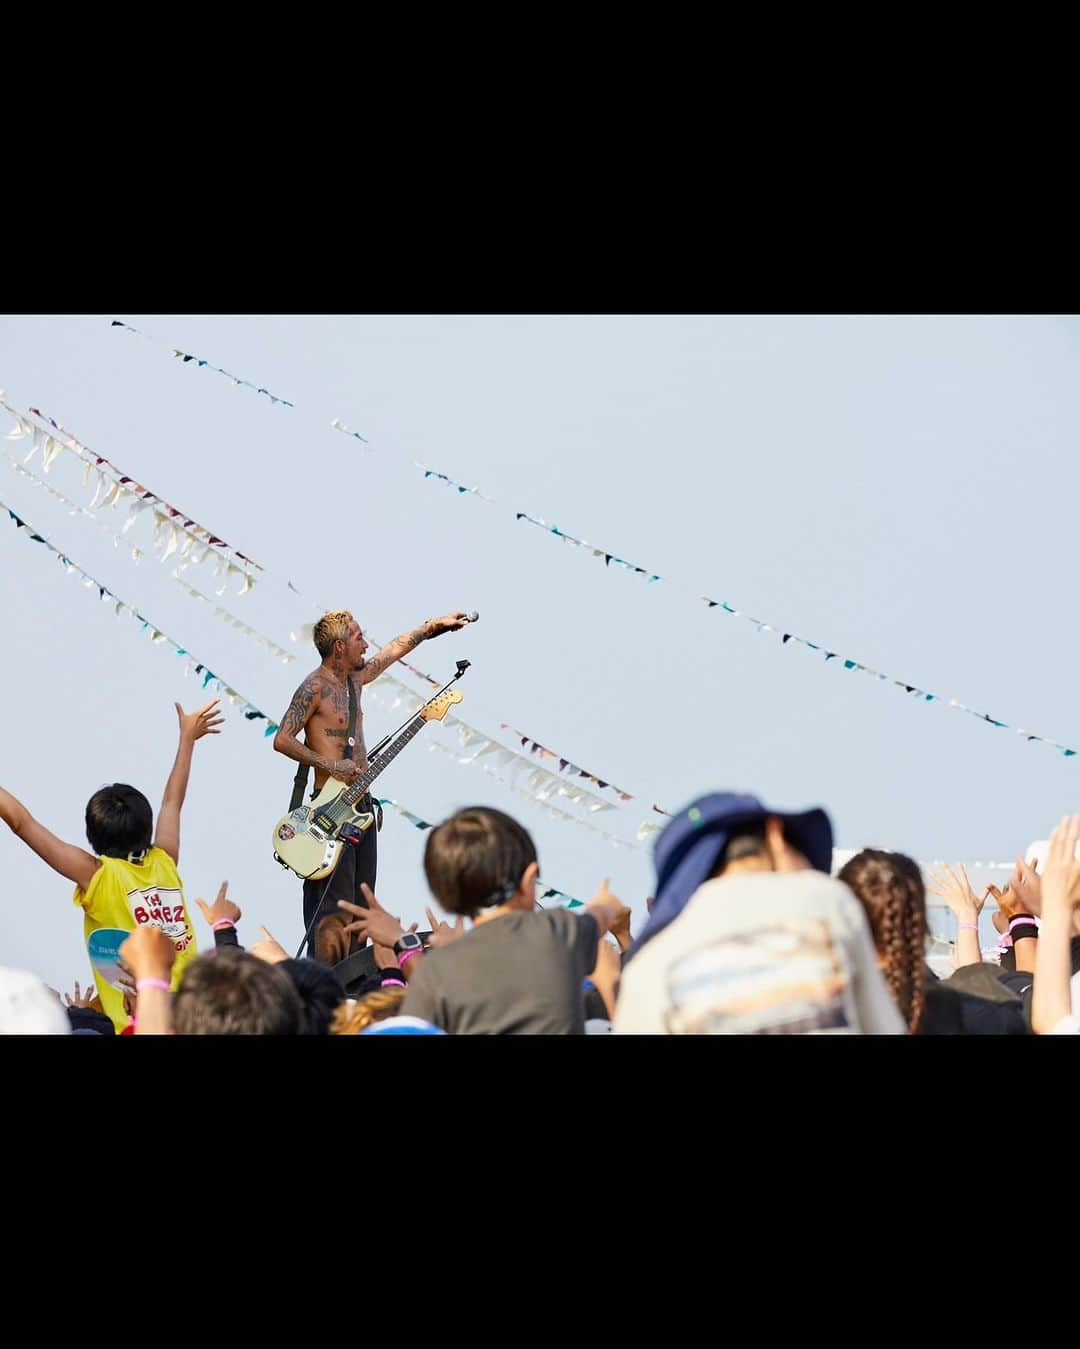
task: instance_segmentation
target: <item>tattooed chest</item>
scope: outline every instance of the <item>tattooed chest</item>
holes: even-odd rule
[[[344,745],[348,736],[349,708],[348,692],[345,687],[324,689],[317,719],[317,734]],[[362,724],[363,718],[358,695],[357,700],[356,726],[354,737],[357,744],[363,746]]]

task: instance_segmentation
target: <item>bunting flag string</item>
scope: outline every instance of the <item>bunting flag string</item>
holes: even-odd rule
[[[560,772],[567,772],[594,782],[602,789],[612,789],[623,803],[634,799],[633,794],[627,792],[602,779],[548,748],[507,723],[500,721],[500,729],[507,730],[519,738],[523,747],[528,747],[530,754],[536,754],[542,759],[558,759]]]
[[[154,550],[164,561],[177,556],[177,569],[172,574],[174,580],[193,598],[209,604],[213,603],[205,594],[184,582],[180,574],[198,556],[191,548],[190,538],[178,546],[176,529],[161,512],[155,511]],[[13,460],[12,467],[60,501],[71,511],[97,520],[113,540],[115,546],[119,546],[122,534],[135,522],[133,513],[118,532],[112,529],[91,510],[80,506],[57,489]],[[546,775],[543,780],[533,783],[538,801],[543,801],[554,792],[574,804],[584,804],[590,813],[610,809],[612,805],[582,788],[569,788],[561,784],[553,786]],[[273,656],[288,665],[296,658],[222,606],[213,606],[214,615],[262,646]],[[471,754],[460,756],[460,762],[467,763],[497,747],[497,743],[476,728],[458,719],[447,718],[448,726],[457,726],[462,749],[471,748]],[[8,437],[17,439],[38,431],[24,416],[5,402],[0,394],[0,403],[18,423]],[[596,783],[603,789],[610,785],[598,776],[580,768],[569,759],[560,759],[560,770]],[[514,734],[542,758],[556,758],[555,752],[515,730]],[[129,479],[124,475],[115,494],[107,493],[101,505],[117,505]],[[439,684],[433,677],[404,661],[410,671],[436,688]],[[130,556],[138,564],[146,554],[133,544]],[[65,435],[71,434],[36,409],[31,409]],[[383,676],[397,688],[407,694],[411,691],[391,677]],[[621,801],[633,800],[632,795],[615,790]],[[520,767],[527,762],[522,756],[515,756],[515,767]],[[218,593],[222,594],[230,577],[227,571]],[[250,578],[245,572],[245,589],[250,588]],[[65,448],[56,441],[58,448]]]
[[[795,633],[783,625],[771,624],[747,615],[729,603],[698,594],[696,598],[710,609],[717,609],[753,624],[757,632],[780,636],[781,647],[794,643],[824,655],[826,663],[836,660],[839,668],[866,674],[880,683],[899,690],[923,703],[939,703],[945,707],[962,712],[991,727],[1011,730],[1027,742],[1044,744],[1067,757],[1074,757],[1078,751],[1074,748],[968,706],[959,699],[929,692],[911,682],[877,670],[861,661],[841,655],[823,643],[812,641]],[[526,522],[562,542],[583,550],[610,569],[614,565],[646,578],[649,584],[666,580],[660,574],[567,532],[556,525],[522,511],[514,510],[516,520]],[[460,496],[475,495],[489,503],[496,504],[495,499],[486,496],[476,487],[469,487],[457,482],[448,475],[414,460],[414,464],[423,473],[425,481],[442,481]],[[114,326],[128,326],[113,320]],[[345,431],[362,440],[358,433]],[[677,589],[687,590],[685,586],[675,585]],[[336,429],[344,429],[340,423]]]
[[[496,769],[476,760],[476,766],[484,773],[494,778],[520,798],[531,802],[552,817],[591,831],[607,839],[613,847],[635,849],[640,845],[636,842],[629,842],[557,807],[550,804],[545,794],[529,787],[534,786],[531,782],[524,787],[501,777]],[[438,742],[428,745],[429,752],[437,752],[449,756],[456,762],[461,762],[452,749]]]
[[[378,797],[378,802],[384,807],[388,806],[415,828],[421,831],[427,831],[435,827],[432,823],[415,814],[391,797]],[[573,909],[585,907],[583,902],[565,892],[548,885],[538,877],[536,886],[543,887],[540,899],[557,899],[562,907]]]
[[[213,606],[213,616],[222,620],[266,650],[283,664],[290,664],[296,660],[296,656],[278,645],[225,608],[215,605],[210,598],[183,580],[175,571],[172,578],[190,597]]]
[[[268,723],[263,736],[273,735],[279,729],[277,723],[202,662],[197,662],[194,656],[160,628],[82,568],[0,499],[0,507],[15,524],[17,531],[25,530],[28,540],[42,545],[59,561],[68,575],[78,576],[86,588],[97,589],[99,601],[110,603],[117,619],[128,616],[141,625],[141,630],[150,633],[152,643],[170,645],[176,655],[187,660],[185,672],[202,676],[202,685],[204,689],[212,685],[215,692],[224,694],[233,705],[241,706],[243,716],[250,722],[264,720]]]
[[[257,386],[249,380],[240,378],[221,368],[213,365],[206,360],[177,349],[171,349],[171,355],[175,358],[180,358],[183,364],[194,362],[200,368],[204,367],[228,377],[234,385],[248,387],[269,398],[272,403],[293,407],[293,403],[288,400],[274,395],[264,388]],[[149,334],[144,333],[131,325],[117,320],[111,320],[111,327],[124,329],[153,342]]]
[[[331,428],[335,429],[350,437],[357,439],[370,448],[369,443],[366,439],[358,433],[349,429],[339,418],[333,418],[330,423]]]
[[[811,641],[795,633],[751,617],[725,602],[713,600],[707,596],[699,596],[709,608],[718,608],[729,615],[740,618],[754,625],[759,633],[769,633],[779,637],[782,646],[795,642],[823,655],[826,663],[836,660],[844,670],[862,673],[876,680],[900,689],[920,702],[938,702],[947,708],[963,712],[994,727],[1012,730],[1027,741],[1042,743],[1061,752],[1064,757],[1076,756],[1077,750],[1047,737],[1041,736],[972,708],[957,699],[929,692],[915,685],[832,650],[823,644]]]
[[[88,518],[100,527],[112,540],[115,548],[122,543],[121,534],[110,528],[108,524],[24,467],[8,455],[9,467],[36,487],[42,489],[66,507],[70,515],[81,515]],[[284,664],[291,664],[297,657],[269,639],[224,607],[213,606],[214,615],[256,642]],[[199,590],[184,581],[178,569],[171,573],[171,579],[193,598],[212,605],[213,601]],[[132,546],[129,554],[137,565],[145,555],[138,547]],[[224,583],[218,594],[224,590]]]
[[[120,532],[126,533],[145,510],[152,511],[154,523],[154,549],[164,563],[177,551],[183,566],[199,564],[212,557],[227,581],[234,576],[240,577],[240,595],[253,587],[263,567],[127,474],[106,458],[91,450],[52,418],[35,408],[28,410],[67,438],[67,444],[32,424],[29,418],[10,405],[0,396],[0,404],[17,422],[5,438],[12,440],[31,438],[31,448],[22,463],[27,464],[40,448],[44,471],[48,473],[58,455],[65,451],[72,453],[84,466],[83,482],[88,491],[93,478],[94,488],[88,510],[115,508],[127,503],[127,516]]]
[[[443,482],[460,495],[472,494],[488,504],[496,504],[493,499],[481,493],[477,487],[467,487],[452,480],[444,473],[428,468],[419,461],[414,459],[413,464],[423,472],[425,480],[432,479]]]
[[[456,716],[447,716],[442,723],[449,729],[456,730],[459,750],[440,744],[436,746],[462,766],[495,764],[497,768],[485,770],[522,795],[544,807],[552,797],[583,807],[590,815],[617,809],[615,803],[603,799],[577,784],[569,782],[542,768],[537,768],[529,757],[506,747]],[[396,691],[389,710],[403,706],[410,715],[419,710],[425,700],[385,671],[368,689],[373,701],[380,702],[387,698],[386,686]],[[640,842],[661,827],[649,819],[637,826],[635,837]],[[527,773],[526,790],[515,781],[507,783],[497,769],[507,769],[515,780],[523,771]],[[583,823],[576,816],[550,808],[558,814],[577,823]]]

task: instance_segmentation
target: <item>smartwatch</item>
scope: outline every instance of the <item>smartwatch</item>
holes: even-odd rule
[[[408,952],[417,952],[423,949],[422,939],[415,933],[403,933],[393,946],[393,953],[397,958]]]

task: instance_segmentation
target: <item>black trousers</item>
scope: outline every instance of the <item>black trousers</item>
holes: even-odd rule
[[[377,863],[377,827],[373,822],[358,845],[344,843],[338,865],[328,878],[303,882],[303,901],[305,932],[319,912],[309,941],[308,956],[322,964],[331,967],[363,947],[364,941],[357,933],[345,934],[343,928],[355,920],[354,916],[336,907],[338,900],[343,899],[366,908],[367,903],[359,887],[365,882],[375,892]],[[371,809],[370,798],[366,798],[359,804],[361,809]]]

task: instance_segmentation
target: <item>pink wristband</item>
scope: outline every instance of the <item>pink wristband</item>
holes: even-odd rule
[[[381,980],[381,987],[407,987],[404,981],[400,979],[392,977],[388,977]]]
[[[171,986],[169,982],[165,980],[154,978],[144,978],[136,981],[136,991],[140,992],[147,988],[155,988],[164,991],[171,991]]]
[[[227,927],[234,928],[235,924],[232,920],[226,919],[222,919],[212,923],[212,930],[216,931]]]
[[[420,949],[414,948],[404,952],[399,956],[397,961],[399,969],[403,968],[405,963],[411,958],[421,953]]]
[[[1011,920],[1009,926],[1010,933],[1016,926],[1031,926],[1035,924],[1035,920],[1033,916],[1029,915],[1018,915]]]
[[[978,924],[960,923],[959,926],[959,930],[967,930],[978,931]]]

